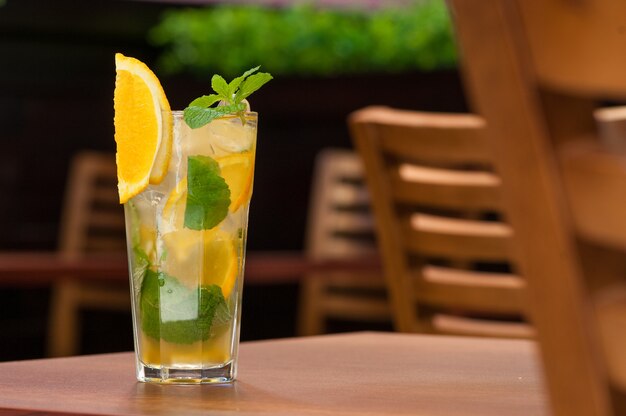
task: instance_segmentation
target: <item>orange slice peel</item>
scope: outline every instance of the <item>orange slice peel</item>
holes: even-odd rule
[[[115,139],[117,146],[116,158],[118,174],[118,186],[120,203],[124,203],[141,192],[150,184],[158,184],[163,180],[167,172],[171,155],[172,135],[172,122],[171,109],[165,94],[158,79],[146,65],[137,59],[128,57],[118,53],[115,57],[116,69],[116,82],[114,96],[115,124]]]

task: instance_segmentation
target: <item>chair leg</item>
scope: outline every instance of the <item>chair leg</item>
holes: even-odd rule
[[[78,352],[77,342],[79,334],[78,298],[79,294],[79,288],[75,282],[69,281],[61,281],[53,286],[51,301],[47,342],[47,355],[51,357],[55,357],[76,355]]]
[[[309,275],[301,281],[299,302],[298,325],[297,332],[299,336],[319,335],[325,332],[325,317],[323,313],[320,304],[322,300],[321,291],[324,290],[324,286],[319,278]]]

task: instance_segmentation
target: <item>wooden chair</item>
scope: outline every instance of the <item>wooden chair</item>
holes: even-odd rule
[[[76,257],[88,252],[126,252],[125,240],[124,215],[123,209],[118,200],[116,185],[117,181],[115,159],[114,155],[91,152],[82,152],[74,158],[70,169],[60,227],[59,249],[63,256]],[[76,355],[79,351],[81,327],[80,318],[81,309],[130,310],[130,294],[128,285],[83,282],[70,275],[54,284],[52,292],[48,337],[48,355],[53,356]]]
[[[340,149],[325,149],[317,157],[314,171],[307,226],[306,255],[312,260],[323,260],[359,258],[378,255],[374,234],[374,226],[370,208],[369,195],[365,186],[361,160],[353,151]],[[313,335],[327,332],[326,324],[328,319],[336,319],[344,321],[390,322],[391,314],[383,277],[379,270],[368,273],[330,272],[326,273],[309,273],[301,282],[298,331],[299,335]]]
[[[626,98],[626,37],[625,30],[626,2],[618,0],[449,0],[454,18],[469,95],[478,113],[488,122],[485,136],[496,156],[496,167],[502,178],[507,215],[517,234],[520,273],[528,280],[531,314],[536,328],[553,411],[556,416],[614,416],[626,414],[626,271],[624,265],[626,242],[626,166],[624,156],[610,153],[599,144],[592,111],[598,103]],[[622,254],[605,260],[597,254],[612,251]],[[594,245],[596,254],[590,258],[584,247]]]
[[[531,337],[534,331],[522,320],[525,310],[525,281],[510,270],[514,260],[512,245],[514,234],[510,226],[501,221],[500,178],[492,172],[493,158],[483,139],[484,122],[477,116],[457,114],[433,114],[378,107],[370,107],[351,114],[349,121],[354,143],[363,159],[367,182],[373,198],[373,205],[387,283],[392,303],[395,326],[399,331],[505,337]]]

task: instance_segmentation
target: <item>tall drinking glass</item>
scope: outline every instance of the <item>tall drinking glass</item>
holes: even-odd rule
[[[173,117],[173,143],[168,173],[159,185],[152,185],[125,204],[126,227],[132,294],[132,305],[137,378],[141,381],[187,383],[220,383],[233,381],[236,377],[245,250],[249,204],[252,191],[257,127],[257,114],[249,112],[243,116],[225,116],[197,129],[192,129],[184,122],[182,112],[164,112],[162,117]]]

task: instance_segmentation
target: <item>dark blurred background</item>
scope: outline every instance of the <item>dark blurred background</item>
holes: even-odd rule
[[[209,92],[211,74],[220,72],[228,79],[257,64],[276,78],[251,98],[251,105],[260,115],[255,185],[250,218],[248,250],[300,250],[303,246],[310,182],[314,158],[323,147],[351,147],[345,119],[352,110],[375,104],[428,111],[465,111],[449,24],[442,1],[396,1],[397,10],[380,9],[381,1],[327,1],[298,6],[289,1],[220,3],[216,2],[136,1],[0,0],[0,231],[0,250],[55,250],[57,243],[58,226],[69,162],[74,154],[85,149],[114,152],[112,99],[115,77],[114,52],[138,58],[155,70],[174,109],[181,109],[195,97]],[[0,288],[0,360],[43,357],[49,296],[49,288]],[[245,287],[242,340],[294,336],[297,284]],[[83,317],[83,354],[132,349],[130,314],[86,312]],[[336,330],[361,329],[354,325],[337,324]],[[216,34],[207,40],[206,33]]]

